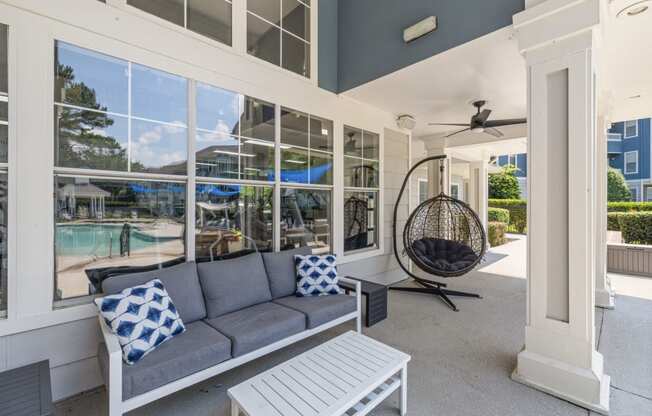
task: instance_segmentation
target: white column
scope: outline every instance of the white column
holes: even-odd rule
[[[568,0],[525,1],[530,7],[513,17],[520,49],[527,62],[528,86],[528,253],[527,320],[524,349],[519,353],[513,379],[597,412],[607,414],[609,410],[609,377],[603,373],[603,357],[595,349],[594,305],[595,237],[595,141],[596,103],[595,92],[594,31],[600,22],[600,5],[598,0],[573,1]]]
[[[450,159],[448,158],[441,161],[440,160],[436,160],[426,163],[428,170],[429,197],[435,196],[442,192],[450,196],[451,171],[450,173]],[[444,148],[436,147],[427,147],[427,156],[446,155],[446,151]],[[443,178],[443,182],[440,178],[440,168],[442,162],[444,169]],[[443,189],[441,186],[443,183]]]
[[[614,295],[607,272],[607,238],[606,234],[607,204],[607,130],[608,122],[604,116],[599,115],[597,121],[596,162],[596,190],[595,194],[596,200],[596,211],[595,224],[596,228],[595,285],[595,303],[597,307],[610,309],[614,309],[615,305]]]
[[[470,176],[469,181],[469,204],[473,210],[477,213],[485,230],[487,230],[487,224],[488,220],[487,216],[488,210],[488,160],[483,160],[469,163],[469,172]]]

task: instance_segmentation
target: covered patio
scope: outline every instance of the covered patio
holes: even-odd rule
[[[577,416],[598,414],[513,381],[509,377],[516,363],[516,355],[522,347],[526,291],[524,259],[526,243],[525,237],[512,235],[514,241],[489,251],[486,262],[476,271],[457,281],[454,287],[463,290],[476,291],[484,295],[482,300],[459,300],[460,312],[454,314],[439,300],[426,295],[390,292],[389,319],[364,330],[365,334],[411,354],[409,399],[411,404],[410,415],[537,416],[561,415]],[[652,331],[652,280],[612,274],[611,281],[617,292],[617,308],[613,310],[596,308],[596,349],[605,356],[605,372],[611,375],[611,416],[640,416],[652,414],[652,366],[650,338]],[[190,414],[198,416],[227,416],[229,411],[228,388],[354,327],[343,325],[234,370],[182,391],[129,414],[134,415],[169,415]],[[57,404],[57,414],[69,416],[99,416],[104,414],[106,397],[102,388]],[[395,415],[398,397],[393,394],[373,415]]]

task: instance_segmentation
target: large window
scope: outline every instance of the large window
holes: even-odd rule
[[[344,248],[345,252],[370,248],[378,246],[378,223],[379,167],[380,144],[379,135],[374,133],[351,127],[344,126]]]
[[[310,77],[310,0],[247,0],[247,53],[306,77]]]
[[[624,152],[624,174],[634,174],[638,173],[638,151]]]
[[[637,120],[628,120],[624,122],[624,138],[630,138],[637,137],[638,135],[638,124]]]
[[[232,45],[232,1],[228,0],[127,0],[127,4],[200,34],[228,45]]]
[[[177,260],[185,254],[185,210],[186,188],[184,183],[107,179],[96,179],[78,176],[70,177],[56,175],[55,180],[55,237],[56,271],[55,301],[101,292],[101,272],[107,268],[122,266],[147,266]]]
[[[8,86],[8,27],[0,23],[0,317],[5,317],[7,309],[7,286],[8,282],[7,269],[8,271],[7,247],[8,243],[7,238],[8,215],[7,210],[8,206],[7,201],[8,193],[7,178],[9,117],[8,116],[9,103]]]
[[[196,257],[198,261],[215,259],[217,257],[249,249],[261,251],[273,251],[273,188],[268,186],[225,185],[207,184],[196,184],[196,216],[195,235]]]
[[[274,181],[275,173],[275,160],[274,156],[275,142],[275,106],[270,103],[197,82],[196,95],[196,111],[197,123],[196,146],[196,173],[197,177]]]
[[[188,117],[188,82],[185,78],[60,42],[55,45],[54,135],[55,139],[55,242],[56,274],[55,301],[95,294],[101,290],[101,283],[107,269],[123,266],[154,266],[182,259],[185,253],[185,230]],[[159,179],[153,180],[152,173]]]

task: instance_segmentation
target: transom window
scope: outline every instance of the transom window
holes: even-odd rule
[[[344,251],[347,252],[370,248],[378,246],[378,220],[379,172],[380,139],[378,134],[351,127],[344,126],[344,243]]]
[[[624,171],[625,174],[633,174],[638,173],[638,151],[632,151],[630,152],[625,152],[624,157],[625,168]]]
[[[310,0],[247,0],[247,52],[252,55],[271,63],[306,77],[310,78],[310,51],[311,47],[310,30]]]
[[[127,0],[127,4],[180,26],[230,46],[232,42],[232,0]]]
[[[628,120],[624,122],[624,138],[628,138],[637,137],[638,135],[638,125],[637,120]]]

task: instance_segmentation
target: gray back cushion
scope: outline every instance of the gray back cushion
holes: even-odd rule
[[[121,292],[123,289],[143,284],[154,279],[160,279],[165,287],[172,301],[179,312],[181,318],[184,323],[190,323],[202,319],[206,317],[206,308],[197,273],[197,268],[194,262],[185,263],[161,269],[138,273],[121,275],[108,278],[102,282],[102,289],[105,294],[113,294]]]
[[[296,284],[297,280],[296,273],[296,269],[294,261],[294,255],[307,255],[312,253],[311,247],[302,247],[300,248],[274,253],[264,253],[262,254],[266,271],[269,279],[271,292],[274,299],[292,295],[296,292]]]
[[[270,289],[261,254],[257,252],[239,258],[203,263],[197,265],[201,285],[203,290],[207,312],[207,317],[210,319],[257,304],[270,301],[271,297]]]

